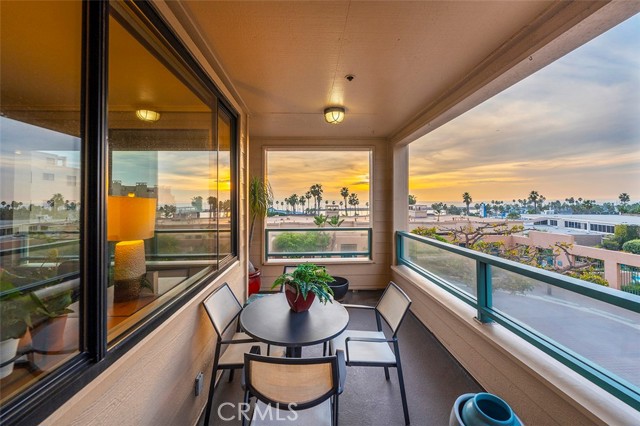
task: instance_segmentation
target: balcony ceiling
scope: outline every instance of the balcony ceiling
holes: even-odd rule
[[[252,137],[381,138],[405,142],[442,122],[441,111],[462,112],[471,105],[459,103],[520,63],[529,63],[528,56],[569,32],[588,31],[563,48],[565,53],[640,10],[640,2],[494,1],[217,1],[186,0],[157,2],[163,13],[172,12],[198,46],[226,87],[230,87],[250,115],[249,130]],[[81,9],[76,2],[41,2],[28,14],[21,13],[20,2],[2,2],[1,50],[17,60],[1,62],[1,114],[75,135],[80,125],[55,111],[76,111],[79,105],[80,35]],[[140,107],[160,110],[164,118],[155,127],[178,128],[181,113],[203,111],[203,105],[169,73],[158,72],[159,62],[112,21],[109,97],[110,127],[141,127],[133,112]],[[346,107],[346,119],[341,125],[329,125],[323,120],[322,110],[332,104]],[[609,22],[577,25],[600,9],[621,9]],[[564,53],[557,51],[543,59],[537,54],[533,62],[538,68]],[[512,82],[499,84],[503,88],[534,71],[518,69]],[[51,16],[68,31],[51,31]],[[488,97],[491,90],[483,89],[481,96]],[[350,73],[356,77],[350,82],[344,78]],[[60,46],[77,48],[61,52]]]
[[[523,31],[551,7],[558,7],[557,1],[352,1],[314,2],[272,1],[262,2],[218,1],[214,2],[191,0],[171,5],[177,16],[186,16],[219,63],[250,112],[250,132],[253,137],[324,137],[331,138],[392,137],[403,129],[451,87],[461,82],[497,49]],[[340,126],[324,123],[322,112],[329,105],[345,106],[346,120]],[[344,78],[348,73],[356,76],[351,83]]]

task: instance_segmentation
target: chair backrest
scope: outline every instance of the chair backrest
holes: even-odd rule
[[[272,405],[279,404],[281,409],[303,410],[319,404],[339,392],[339,377],[337,357],[332,356],[317,358],[287,358],[263,356],[251,353],[245,353],[245,386],[248,391],[262,401]]]
[[[397,286],[394,282],[390,282],[378,303],[376,309],[384,319],[394,334],[394,337],[403,319],[411,304],[411,301],[404,291]]]
[[[241,311],[242,307],[227,283],[224,283],[207,297],[204,301],[203,304],[218,336],[220,338],[229,326]]]

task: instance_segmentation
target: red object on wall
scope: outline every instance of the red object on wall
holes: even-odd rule
[[[307,311],[311,306],[315,298],[315,294],[312,292],[308,292],[306,300],[303,298],[302,294],[298,294],[297,289],[289,285],[286,285],[285,290],[285,294],[292,311],[299,313]]]
[[[255,272],[249,274],[248,296],[252,296],[251,295],[259,292],[261,287],[261,271],[258,269],[256,269]]]

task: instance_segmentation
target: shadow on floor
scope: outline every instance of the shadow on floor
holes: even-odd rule
[[[422,324],[410,313],[405,319],[398,334],[410,415],[412,424],[424,426],[447,425],[451,407],[457,397],[464,393],[483,391],[480,387]],[[368,367],[348,367],[345,390],[340,397],[339,424],[345,426],[384,426],[405,425],[396,370],[390,369],[390,381],[385,380],[383,369]],[[240,425],[241,421],[234,411],[234,404],[241,402],[243,397],[240,374],[236,374],[232,382],[227,382],[229,372],[225,372],[215,391],[211,425]],[[350,310],[349,329],[375,330],[375,318],[371,311]],[[342,303],[375,305],[382,291],[349,292]],[[322,356],[322,345],[303,348],[303,356]],[[203,426],[204,414],[197,425]]]

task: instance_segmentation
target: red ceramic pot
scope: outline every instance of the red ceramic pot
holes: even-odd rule
[[[255,272],[249,274],[248,295],[251,296],[251,295],[259,292],[261,287],[261,273],[259,269],[256,269]]]
[[[311,306],[315,298],[315,293],[311,292],[308,293],[306,300],[303,298],[302,294],[298,294],[298,289],[287,284],[285,288],[285,294],[288,302],[290,306],[291,310],[298,313],[307,311]]]

